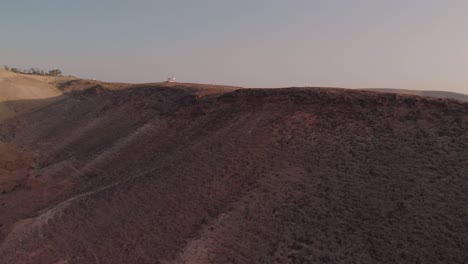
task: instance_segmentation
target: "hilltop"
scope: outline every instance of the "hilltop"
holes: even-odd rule
[[[0,120],[4,120],[24,111],[41,106],[36,103],[44,104],[46,100],[33,102],[32,100],[52,98],[60,96],[62,93],[54,86],[48,83],[47,78],[39,78],[36,76],[28,76],[6,71],[0,68]],[[29,103],[25,103],[25,101],[29,101]]]
[[[455,100],[356,90],[318,88],[242,89],[236,87],[173,83],[131,84],[98,82],[76,79],[46,81],[61,93],[55,101],[0,122],[1,155],[0,208],[0,220],[0,263],[464,263],[468,258],[468,213],[465,209],[468,199],[468,104]]]
[[[367,89],[369,90],[378,92],[391,93],[405,94],[422,96],[429,97],[445,98],[450,99],[454,99],[462,101],[468,102],[468,95],[459,93],[443,91],[423,91],[415,90],[393,89]]]

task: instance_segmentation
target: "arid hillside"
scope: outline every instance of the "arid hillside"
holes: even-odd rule
[[[352,90],[313,88],[265,89],[238,89],[231,87],[160,83],[135,85],[102,83],[79,80],[53,82],[63,94],[54,102],[5,120],[0,125],[1,153],[0,188],[0,263],[343,263],[468,263],[468,103],[452,100]]]
[[[18,114],[49,103],[62,94],[56,87],[48,83],[44,76],[43,79],[39,79],[38,76],[32,76],[17,74],[0,69],[0,121],[13,117]],[[44,99],[42,100],[36,100],[38,99]]]
[[[431,97],[439,98],[454,99],[462,101],[468,102],[468,95],[459,93],[443,91],[427,91],[415,90],[395,89],[367,89],[370,90],[378,92],[404,94]]]

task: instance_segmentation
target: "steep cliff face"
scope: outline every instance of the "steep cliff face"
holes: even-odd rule
[[[0,197],[0,223],[0,263],[351,263],[465,263],[468,259],[468,212],[465,208],[468,200],[468,104],[456,101],[350,90],[310,88],[274,89],[240,89],[173,84],[153,84],[111,89],[105,85],[93,85],[81,91],[74,91],[43,108],[3,122],[0,126],[0,135],[4,143],[20,151],[29,165],[26,176]]]

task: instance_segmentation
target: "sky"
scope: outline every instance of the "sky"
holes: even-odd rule
[[[130,82],[158,82],[174,74],[178,81],[256,87],[321,86],[356,88],[396,88],[426,90],[441,90],[468,93],[468,1],[464,0],[231,0],[127,0],[40,0],[18,0],[12,1],[0,0],[0,64],[24,68],[36,67],[46,69],[59,68],[66,74],[107,81]]]

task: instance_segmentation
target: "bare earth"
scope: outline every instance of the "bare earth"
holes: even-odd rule
[[[32,94],[44,96],[35,100],[32,107],[0,122],[0,189],[0,263],[299,263],[468,263],[468,104],[461,101],[366,91],[316,88],[250,89],[192,84],[113,84],[68,78],[40,81],[57,88],[46,95],[33,89]]]
[[[453,99],[468,102],[468,95],[459,93],[442,91],[420,91],[414,90],[394,89],[367,89],[378,92],[393,93],[405,94],[422,96],[435,97]]]
[[[0,121],[7,119],[14,116],[23,111],[28,110],[45,101],[41,102],[37,101],[33,102],[32,100],[51,98],[57,97],[62,94],[57,88],[51,85],[44,79],[40,79],[36,76],[23,75],[17,74],[0,69]],[[23,103],[26,101],[30,101],[27,103]]]

